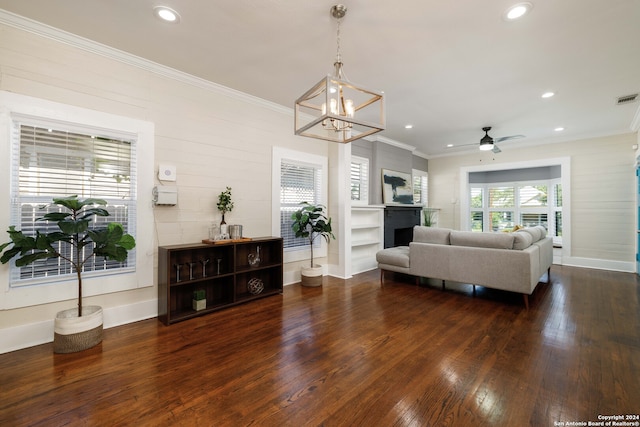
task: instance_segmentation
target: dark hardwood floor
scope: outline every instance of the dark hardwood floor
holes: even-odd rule
[[[378,271],[367,272],[346,281],[326,277],[322,288],[285,287],[284,293],[167,327],[154,319],[105,330],[103,344],[77,354],[53,354],[51,343],[0,355],[0,425],[188,426],[554,426],[571,421],[599,421],[599,415],[640,415],[640,280],[633,274],[553,266],[550,285],[541,283],[530,300],[530,310],[525,310],[521,296],[479,287],[474,297],[470,285],[449,284],[444,292],[438,282],[423,281],[419,288],[411,278],[390,274],[381,288]]]

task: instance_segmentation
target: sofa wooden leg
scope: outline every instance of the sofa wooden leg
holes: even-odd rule
[[[523,297],[526,310],[529,310],[529,299],[527,294],[523,294]]]
[[[549,266],[547,273],[548,277],[547,282],[547,284],[550,284],[551,283],[550,272],[550,268]]]
[[[445,290],[445,280],[442,280],[442,290]]]
[[[473,287],[473,296],[477,295],[476,294],[476,285],[472,285]]]
[[[380,282],[381,286],[384,285],[384,270],[381,269],[380,272]]]

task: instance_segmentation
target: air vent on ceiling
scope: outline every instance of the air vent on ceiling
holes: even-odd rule
[[[623,96],[617,98],[617,105],[621,105],[636,102],[638,98],[639,93],[635,93],[637,94],[634,94]]]

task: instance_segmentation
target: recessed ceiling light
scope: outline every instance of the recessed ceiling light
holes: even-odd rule
[[[509,21],[515,20],[522,17],[532,9],[533,5],[528,2],[523,2],[512,6],[506,10],[502,17],[506,20]]]
[[[563,131],[566,128],[562,127],[556,127],[554,130],[554,131],[559,132]]]
[[[546,92],[541,95],[542,98],[550,98],[554,96],[555,94],[554,92],[548,91],[550,92]]]
[[[413,127],[413,125],[411,124],[407,124],[406,126],[405,124],[405,129],[412,129]]]
[[[156,16],[166,22],[174,23],[178,23],[180,21],[180,17],[178,13],[174,10],[170,8],[163,6],[158,6],[154,8],[154,12]]]
[[[449,148],[454,146],[454,144],[447,144],[447,148],[448,146]]]

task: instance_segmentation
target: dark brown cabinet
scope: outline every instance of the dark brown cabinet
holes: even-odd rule
[[[158,249],[159,262],[158,271],[158,317],[166,325],[209,313],[229,306],[276,294],[281,294],[283,285],[283,244],[281,238],[265,237],[243,241],[218,244],[190,244],[163,246]],[[194,291],[204,291],[206,298],[206,307],[200,310],[195,310],[193,304]]]

